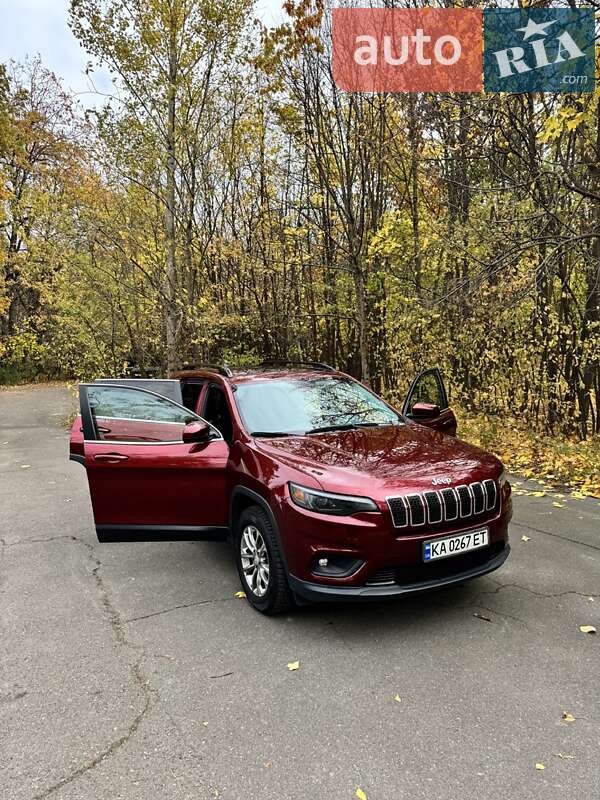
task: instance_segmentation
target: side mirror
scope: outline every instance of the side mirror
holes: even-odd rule
[[[197,420],[199,421],[194,421],[185,426],[182,437],[184,443],[189,444],[197,443],[207,441],[210,437],[212,430],[209,424],[203,421]]]
[[[411,412],[411,416],[415,419],[434,419],[440,415],[440,406],[433,404],[424,402],[414,403]]]

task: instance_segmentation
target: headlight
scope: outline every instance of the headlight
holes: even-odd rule
[[[372,512],[380,510],[374,501],[368,498],[322,492],[290,483],[289,488],[291,499],[297,505],[303,508],[314,512],[342,516],[349,516],[359,512]]]

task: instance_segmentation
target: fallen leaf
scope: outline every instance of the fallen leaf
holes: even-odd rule
[[[563,504],[559,502],[553,502],[553,506],[557,508],[563,508],[567,507]]]
[[[301,662],[297,661],[295,662],[291,662],[287,664],[288,670],[291,671],[295,671],[299,669],[300,667],[300,663]]]
[[[367,796],[363,790],[361,788],[357,788],[355,794],[358,799],[359,800],[367,800]]]
[[[560,753],[555,753],[554,755],[562,759],[567,759],[571,760],[575,759],[575,756],[571,755],[564,754],[559,752]]]
[[[532,491],[534,492],[530,492],[530,496],[535,497],[542,497],[546,496],[546,492],[542,491]]]
[[[401,703],[402,700],[398,693],[394,697],[395,702],[400,703]]]
[[[21,469],[27,469],[31,467],[31,465],[27,464],[23,465],[21,465]]]
[[[245,592],[241,591],[240,591],[235,594],[236,599],[237,598],[242,599],[246,598],[246,596]]]
[[[562,715],[562,719],[567,722],[571,722],[575,721],[575,717],[569,712],[564,711]]]
[[[204,727],[208,727],[209,724],[208,721],[205,721],[202,723]]]
[[[535,764],[536,771],[537,770],[543,770],[545,769],[545,765],[542,763],[539,762]]]
[[[521,540],[521,541],[526,542],[530,541],[530,537],[526,536],[527,535],[522,535]]]
[[[579,629],[582,633],[587,634],[593,635],[597,632],[595,627],[591,625],[583,625],[579,627]]]
[[[491,618],[488,617],[478,613],[474,613],[473,616],[478,619],[488,622],[492,622]]]

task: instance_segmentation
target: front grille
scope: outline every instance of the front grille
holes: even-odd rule
[[[420,527],[426,524],[433,525],[477,517],[487,512],[495,512],[498,501],[498,490],[495,480],[488,479],[481,482],[477,482],[467,485],[461,485],[454,488],[446,488],[439,491],[427,491],[422,494],[416,493],[387,499],[395,528]]]

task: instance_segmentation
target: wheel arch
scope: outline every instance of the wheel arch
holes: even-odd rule
[[[266,499],[256,492],[244,486],[236,486],[233,490],[231,494],[229,510],[229,526],[231,533],[232,543],[234,540],[237,520],[244,510],[252,506],[259,506],[268,516],[273,528],[279,546],[279,550],[287,572],[289,574],[287,556],[283,544],[277,520],[273,511]]]

